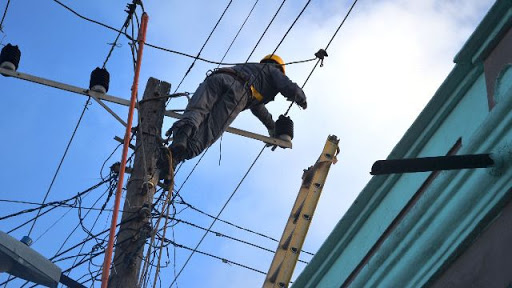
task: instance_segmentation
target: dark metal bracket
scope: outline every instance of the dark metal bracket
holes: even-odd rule
[[[435,157],[413,158],[386,160],[377,160],[372,166],[370,174],[374,175],[395,174],[448,170],[472,169],[479,168],[486,168],[493,167],[495,163],[490,154],[476,154],[474,155],[459,155]]]

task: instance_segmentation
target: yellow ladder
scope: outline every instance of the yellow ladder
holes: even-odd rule
[[[330,135],[327,140],[321,155],[314,165],[305,170],[302,179],[302,184],[296,200],[289,218],[263,285],[264,288],[288,287],[303,244],[327,176],[331,165],[336,162],[336,156],[339,150],[338,145],[339,141],[336,136]]]

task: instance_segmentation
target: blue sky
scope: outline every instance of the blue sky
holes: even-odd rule
[[[388,0],[377,1],[360,0],[330,47],[324,67],[317,69],[305,87],[309,108],[304,111],[295,106],[290,113],[295,123],[294,149],[264,152],[220,218],[275,238],[280,237],[301,183],[302,171],[316,161],[329,134],[335,134],[341,139],[339,163],[332,167],[304,246],[305,251],[315,252],[370,178],[369,171],[373,161],[385,158],[429,100],[453,67],[453,58],[494,1]],[[85,97],[15,79],[0,77],[0,89],[3,101],[0,116],[2,173],[3,187],[0,198],[37,202],[42,201],[85,103]],[[18,71],[86,88],[91,70],[103,63],[116,33],[78,18],[51,0],[12,0],[4,22],[2,43],[18,44],[23,54]],[[87,110],[48,199],[52,201],[68,198],[98,182],[101,165],[118,144],[112,137],[124,135],[124,128],[94,101]],[[214,144],[180,193],[187,202],[208,213],[216,215],[262,148],[263,143],[226,133],[222,140],[222,160],[219,166],[220,144]],[[147,42],[190,54],[197,53],[229,1],[222,0],[207,1],[192,0],[188,1],[145,1],[145,8],[149,18]],[[352,1],[313,1],[276,52],[287,61],[307,59],[328,43]],[[173,287],[254,287],[263,284],[264,275],[196,253]],[[59,208],[40,218],[32,233],[32,239],[40,239],[31,247],[50,258],[77,223],[77,210]],[[145,47],[138,93],[143,92],[148,76],[172,83],[174,90],[193,59]],[[266,272],[272,258],[271,253],[209,234],[199,250]],[[260,0],[224,62],[244,62],[279,5],[281,1]],[[255,1],[234,0],[201,56],[207,59],[220,60]],[[128,99],[133,75],[131,56],[127,39],[122,37],[107,65],[111,78],[109,94]],[[249,61],[256,61],[273,51],[307,0],[287,2]],[[126,1],[62,1],[84,15],[117,28],[124,22]],[[215,223],[213,230],[275,250],[276,243],[221,223]],[[217,66],[198,61],[178,91],[193,92],[208,70]],[[183,224],[174,226],[175,241],[192,248],[205,232]],[[245,112],[233,123],[235,127],[265,135],[266,129],[249,113]],[[302,86],[314,63],[287,66],[287,75]],[[208,228],[211,219],[188,209],[176,217]],[[0,229],[7,232],[35,215],[25,215],[0,221]],[[267,106],[276,118],[287,109],[289,102],[277,96],[275,101]],[[33,206],[0,202],[0,217]],[[168,287],[174,277],[172,249],[171,265],[161,271],[162,287]],[[187,162],[175,178],[180,186],[198,159]],[[176,269],[180,269],[190,252],[176,248]],[[82,201],[84,206],[90,206],[106,189],[100,188]],[[93,231],[101,231],[111,223],[104,212]],[[66,246],[82,241],[86,234],[79,228]],[[187,104],[182,100],[172,101],[168,109],[181,109]],[[25,226],[10,235],[20,238],[28,233],[29,226]],[[127,115],[127,108],[109,104],[124,119]],[[88,272],[86,267],[73,270],[70,276],[76,278]],[[90,228],[98,212],[92,212],[83,222]],[[119,151],[107,163],[107,167],[121,158]],[[294,279],[305,266],[299,262]],[[174,120],[165,119],[164,132]],[[72,262],[61,262],[63,270]],[[93,263],[102,264],[99,256]],[[310,257],[303,254],[302,259],[309,261]],[[2,11],[7,1],[1,0]],[[83,251],[91,251],[92,243]],[[18,287],[19,281],[9,287]],[[57,224],[45,233],[58,220]]]

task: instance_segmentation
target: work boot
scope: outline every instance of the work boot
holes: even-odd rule
[[[170,170],[169,163],[170,152],[168,148],[164,146],[163,145],[160,149],[159,157],[157,161],[156,165],[159,170],[159,180],[163,180],[168,178],[170,174]]]
[[[174,136],[173,137],[173,141],[170,146],[171,151],[174,158],[175,159],[183,158],[183,156],[185,153],[187,149],[187,143],[188,139],[192,133],[192,126],[188,125],[184,125],[173,132]]]

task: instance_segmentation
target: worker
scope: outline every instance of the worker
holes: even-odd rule
[[[259,63],[247,63],[225,68],[220,68],[213,70],[199,86],[191,98],[181,119],[173,124],[166,134],[168,136],[173,135],[173,141],[170,147],[174,167],[182,161],[195,157],[215,142],[234,120],[241,111],[248,109],[263,123],[268,130],[270,137],[274,136],[275,123],[265,105],[274,99],[279,92],[289,101],[293,101],[303,109],[307,108],[306,97],[302,89],[285,75],[285,64],[281,58],[274,54],[266,55]]]

